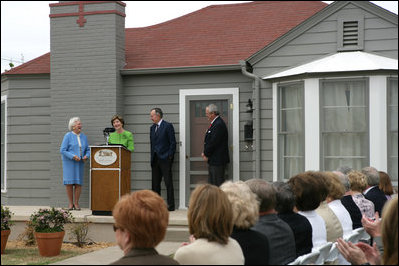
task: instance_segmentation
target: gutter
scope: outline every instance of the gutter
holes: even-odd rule
[[[121,69],[120,71],[121,75],[125,76],[128,75],[135,75],[158,74],[163,74],[182,73],[201,72],[224,71],[233,71],[240,70],[240,65],[207,65],[205,66],[198,66],[178,67],[156,68],[134,69]]]
[[[248,77],[252,79],[254,79],[255,86],[254,87],[254,101],[255,105],[254,109],[255,111],[255,121],[254,125],[255,133],[255,178],[261,178],[260,172],[261,166],[260,164],[261,160],[261,149],[260,151],[261,144],[260,127],[261,129],[260,122],[260,87],[261,81],[260,77],[259,77],[254,74],[247,71],[246,66],[246,61],[242,60],[240,60],[241,70],[243,75]]]

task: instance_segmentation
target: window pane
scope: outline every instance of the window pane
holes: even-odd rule
[[[328,171],[334,170],[343,165],[347,165],[355,169],[360,169],[368,164],[368,111],[367,100],[366,79],[360,79],[356,80],[334,80],[322,81],[321,86],[321,113],[320,117],[321,121],[322,152],[321,156],[322,168]]]
[[[324,113],[323,117],[324,121],[324,130],[327,132],[344,132],[348,131],[350,132],[367,131],[367,112],[366,108],[360,107],[361,108],[345,107],[338,107],[334,108],[330,107],[331,108],[325,108],[323,113]]]
[[[298,132],[298,133],[302,132],[302,127],[303,121],[302,123],[303,111],[301,110],[287,110],[285,111],[281,111],[281,132]]]
[[[280,180],[287,179],[299,173],[304,171],[304,139],[303,126],[304,122],[303,103],[304,99],[303,90],[303,82],[294,83],[285,85],[280,85],[278,88],[279,109],[278,148],[278,176]]]
[[[398,82],[397,78],[389,78],[388,81],[388,173],[393,181],[397,184],[398,178]]]

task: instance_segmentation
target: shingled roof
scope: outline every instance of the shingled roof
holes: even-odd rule
[[[149,27],[126,29],[126,65],[124,69],[140,69],[201,66],[236,65],[239,61],[249,57],[327,6],[327,4],[320,1],[256,1],[248,3],[221,5],[213,5],[172,20]],[[50,52],[44,55],[8,71],[2,74],[31,74],[50,73]]]

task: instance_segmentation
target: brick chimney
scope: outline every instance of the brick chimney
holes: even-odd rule
[[[51,166],[52,198],[56,198],[53,205],[63,205],[67,204],[65,188],[62,184],[62,174],[59,148],[64,134],[68,131],[67,126],[69,119],[76,116],[80,117],[82,122],[82,131],[88,138],[90,145],[96,145],[104,143],[102,131],[105,127],[109,127],[112,114],[123,114],[121,70],[125,64],[125,3],[118,1],[62,1],[50,5],[50,22],[51,82]],[[81,201],[83,207],[88,207],[89,168],[87,163]]]

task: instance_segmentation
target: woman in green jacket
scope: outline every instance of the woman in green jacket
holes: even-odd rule
[[[111,125],[115,128],[115,132],[111,133],[109,136],[108,144],[121,144],[126,147],[129,151],[133,152],[134,148],[133,134],[123,128],[124,126],[124,120],[121,116],[117,115],[114,115],[111,120]]]

